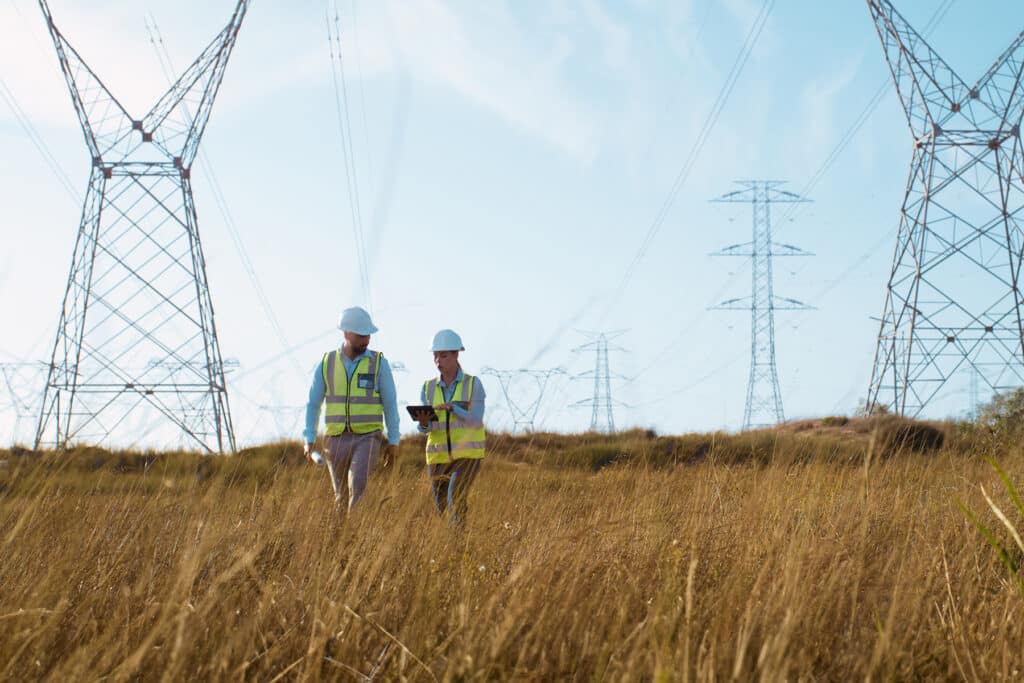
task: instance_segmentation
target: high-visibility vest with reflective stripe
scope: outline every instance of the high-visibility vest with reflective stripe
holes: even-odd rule
[[[449,463],[452,459],[479,459],[484,457],[486,436],[483,425],[470,425],[456,415],[454,411],[444,410],[436,407],[446,403],[443,390],[436,378],[426,382],[424,386],[424,395],[435,410],[440,420],[431,422],[427,436],[426,449],[426,463],[431,464]],[[463,403],[468,409],[472,402],[475,386],[475,377],[463,373],[462,380],[458,382],[452,394],[451,402]]]
[[[342,350],[335,350],[325,354],[322,363],[322,371],[326,389],[325,402],[325,415],[326,433],[331,436],[337,436],[348,430],[358,435],[384,430],[384,410],[379,388],[379,372],[382,356],[379,352],[373,351],[359,359],[349,379],[341,356]]]

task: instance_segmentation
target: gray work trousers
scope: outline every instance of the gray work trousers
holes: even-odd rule
[[[381,431],[365,434],[356,434],[348,431],[340,435],[327,437],[327,464],[333,486],[336,504],[340,506],[347,496],[349,510],[355,505],[364,493],[369,475],[374,468],[381,445]]]

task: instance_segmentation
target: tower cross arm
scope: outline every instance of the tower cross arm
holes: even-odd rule
[[[603,407],[610,405],[616,407],[632,408],[634,406],[622,402],[614,398],[597,400],[591,398],[583,399],[570,404],[569,407],[576,408],[582,408],[584,407],[591,408],[597,405]]]
[[[993,109],[993,113],[1000,119],[1000,128],[1007,128],[1020,122],[1024,108],[1022,93],[1022,75],[1024,75],[1024,31],[1022,31],[1006,50],[998,57],[990,68],[979,80],[973,91],[978,93],[979,98]]]
[[[593,379],[598,373],[592,370],[589,370],[575,375],[570,378],[574,380],[583,379]],[[608,372],[607,375],[609,378],[626,380],[631,382],[637,379],[629,377],[613,372]],[[605,376],[605,373],[600,373],[602,378]]]
[[[592,351],[599,348],[609,351],[629,352],[629,350],[625,348],[613,345],[602,344],[598,341],[591,342],[572,349],[572,352],[577,353],[581,353],[585,351]]]
[[[46,0],[39,0],[39,5],[43,14],[58,57],[61,69],[71,96],[74,109],[81,125],[87,146],[95,163],[129,136],[132,130],[132,122],[129,114],[58,29]]]
[[[949,115],[961,113],[973,120],[971,101],[978,99],[977,91],[970,88],[963,81],[910,25],[888,0],[867,0],[883,49],[912,133],[918,139],[933,133],[937,123],[948,119]]]
[[[194,160],[200,140],[210,116],[215,98],[223,78],[228,59],[236,42],[241,23],[246,13],[250,0],[239,0],[229,22],[216,36],[145,116],[142,121],[143,134],[153,136],[153,140],[170,157],[179,159],[183,167],[188,168]]]
[[[776,310],[815,310],[815,307],[795,299],[777,296],[773,296],[772,301],[772,307]]]
[[[743,185],[743,189],[732,191],[710,200],[711,203],[751,203],[768,201],[774,203],[808,203],[812,201],[795,193],[779,189],[784,181],[737,181],[738,184]]]
[[[814,253],[789,244],[773,242],[770,244],[772,256],[811,256],[815,255]]]
[[[767,200],[776,203],[811,203],[811,200],[789,191],[781,190],[769,185],[766,189],[766,194]]]
[[[742,297],[722,301],[718,304],[708,307],[708,310],[741,310],[748,311],[753,308],[753,301],[752,297]]]
[[[754,246],[753,242],[744,242],[746,243],[735,244],[727,246],[715,252],[711,252],[709,256],[752,256],[754,253]]]

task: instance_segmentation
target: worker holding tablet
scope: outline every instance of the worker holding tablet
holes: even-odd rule
[[[439,376],[426,381],[421,392],[422,406],[410,406],[409,411],[420,424],[419,430],[427,434],[426,459],[434,503],[439,513],[448,515],[452,527],[464,527],[468,509],[467,496],[469,487],[476,477],[485,454],[485,431],[483,421],[485,402],[485,391],[479,379],[464,372],[459,364],[459,352],[464,350],[461,338],[453,330],[443,329],[434,336],[432,349]]]

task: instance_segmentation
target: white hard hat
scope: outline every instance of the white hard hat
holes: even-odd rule
[[[368,312],[360,307],[352,307],[344,310],[338,326],[340,330],[360,335],[370,335],[375,333],[379,330],[373,323]]]
[[[461,351],[465,350],[460,336],[452,330],[448,329],[441,329],[434,336],[431,350],[435,352],[444,351]]]

